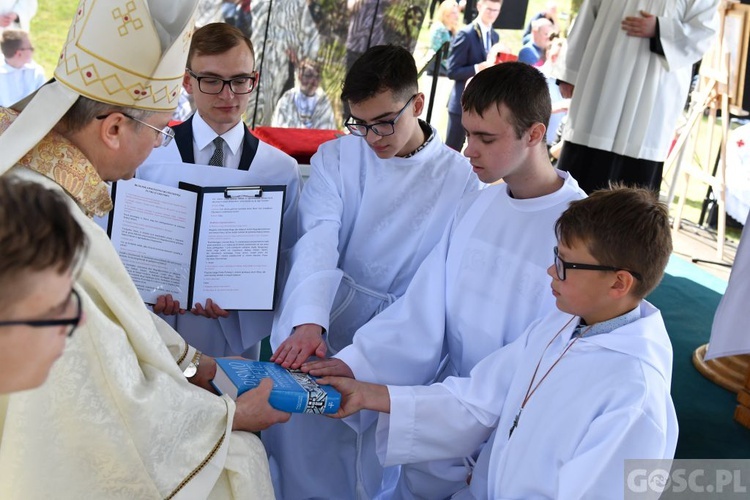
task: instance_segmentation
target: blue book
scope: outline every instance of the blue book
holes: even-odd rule
[[[269,398],[269,404],[276,409],[287,412],[294,413],[330,414],[338,411],[341,400],[341,394],[332,387],[319,385],[313,377],[298,370],[288,370],[275,363],[238,359],[216,358],[217,370],[212,384],[220,394],[226,394],[235,399],[246,391],[257,387],[263,378],[272,378],[274,385]]]

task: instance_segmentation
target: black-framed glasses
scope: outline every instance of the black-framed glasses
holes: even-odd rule
[[[198,75],[191,70],[186,68],[189,75],[197,80],[199,90],[203,93],[213,95],[220,94],[227,85],[234,94],[249,94],[256,86],[258,78],[258,72],[254,71],[249,75],[245,76],[235,77],[227,80],[214,76],[208,76]]]
[[[374,123],[369,125],[367,124],[348,121],[343,124],[349,130],[352,135],[363,137],[367,135],[368,131],[372,131],[375,135],[382,136],[387,136],[395,134],[395,125],[409,105],[417,96],[419,94],[414,94],[406,103],[393,120]],[[350,115],[349,120],[354,119]]]
[[[71,300],[75,302],[76,314],[74,318],[61,319],[39,320],[24,320],[0,321],[0,327],[7,326],[15,326],[20,325],[29,326],[35,328],[44,328],[58,326],[67,326],[66,336],[71,336],[74,331],[80,324],[82,316],[82,305],[80,296],[76,290],[72,288],[71,293]]]
[[[565,281],[566,277],[566,270],[569,269],[590,270],[607,271],[625,271],[629,273],[638,280],[642,280],[642,276],[638,273],[627,269],[609,266],[575,263],[567,262],[560,258],[558,252],[558,247],[554,246],[554,258],[555,268],[557,276],[560,281]]]
[[[104,115],[95,116],[99,120],[106,118],[112,114],[119,113],[128,118],[139,123],[148,127],[162,135],[162,140],[160,144],[161,147],[166,147],[171,141],[174,137],[175,134],[171,127],[167,126],[162,129],[160,129],[142,120],[136,118],[126,113],[122,112],[115,112]]]

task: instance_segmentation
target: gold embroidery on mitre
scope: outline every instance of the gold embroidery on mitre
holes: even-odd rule
[[[171,46],[163,50],[145,0],[112,1],[98,0],[84,1],[80,3],[75,19],[55,70],[55,78],[76,92],[94,100],[111,104],[154,111],[170,111],[176,108],[181,89],[185,63],[192,31],[192,19],[188,20],[183,30]]]
[[[131,1],[126,3],[125,7],[127,11],[123,14],[121,9],[119,7],[112,10],[113,18],[120,19],[122,23],[118,28],[118,33],[122,36],[129,34],[129,26],[136,30],[143,28],[143,23],[142,19],[132,16],[132,13],[136,11],[135,3]]]

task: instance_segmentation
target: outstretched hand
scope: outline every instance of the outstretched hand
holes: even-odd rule
[[[621,23],[621,27],[629,36],[645,38],[653,38],[656,34],[656,29],[657,17],[645,11],[640,11],[640,17],[630,16],[625,18]]]
[[[296,327],[290,336],[279,346],[270,359],[271,361],[281,365],[282,367],[292,369],[297,369],[313,355],[323,359],[327,351],[327,347],[322,335],[322,326],[314,324],[303,324]]]
[[[332,386],[341,393],[342,398],[339,410],[335,414],[327,415],[333,418],[343,418],[351,415],[361,410],[366,409],[377,411],[384,413],[390,413],[390,398],[387,386],[362,382],[350,378],[329,376],[322,378],[317,381],[319,384]]]
[[[355,378],[353,373],[349,366],[342,360],[334,358],[328,359],[316,360],[303,363],[301,367],[302,371],[316,377],[331,376],[351,378]]]

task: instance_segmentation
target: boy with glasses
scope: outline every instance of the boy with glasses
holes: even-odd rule
[[[284,207],[279,286],[284,273],[286,258],[297,237],[297,205],[301,182],[297,163],[292,157],[256,138],[245,125],[241,117],[258,82],[258,73],[255,69],[254,51],[250,40],[238,29],[226,23],[212,23],[197,29],[191,42],[183,83],[184,88],[193,97],[197,110],[187,121],[173,126],[175,141],[165,148],[155,149],[145,163],[180,162],[215,166],[249,171],[255,184],[283,185],[287,187]],[[180,304],[169,295],[162,295],[153,308],[189,342],[199,350],[211,356],[243,355],[258,360],[260,352],[260,340],[270,334],[273,315],[273,311],[226,311],[210,299],[204,304]]]
[[[672,347],[660,312],[643,298],[659,284],[673,247],[667,208],[645,189],[614,188],[593,193],[589,198],[573,202],[556,223],[555,263],[547,269],[557,310],[535,321],[516,341],[484,358],[465,378],[452,377],[428,387],[403,387],[375,385],[337,377],[320,380],[339,389],[344,396],[339,417],[365,408],[391,414],[379,417],[379,449],[386,465],[467,455],[486,440],[467,485],[457,498],[623,498],[627,459],[672,459],[677,443],[677,420],[670,394]]]
[[[462,98],[463,124],[468,140],[465,152],[480,180],[487,183],[502,182],[467,196],[463,199],[448,230],[419,268],[403,297],[393,306],[358,330],[352,344],[337,354],[335,359],[306,364],[302,369],[316,375],[353,375],[359,380],[384,384],[407,385],[431,383],[442,369],[444,375],[467,376],[473,367],[488,354],[514,340],[536,319],[554,308],[553,298],[548,294],[548,280],[545,272],[550,260],[549,249],[555,245],[554,222],[571,202],[584,196],[573,177],[552,168],[544,140],[552,106],[545,77],[536,69],[523,63],[507,62],[484,70],[471,80]],[[431,463],[402,467],[401,494],[408,495],[403,489],[420,498],[443,498],[464,486],[471,462],[460,459],[441,464]],[[449,363],[443,368],[446,346]]]
[[[465,158],[443,145],[435,129],[419,119],[425,100],[417,85],[417,69],[412,55],[404,48],[388,45],[370,47],[353,65],[345,79],[341,97],[349,103],[350,114],[345,124],[351,134],[321,145],[311,162],[311,173],[300,199],[300,238],[292,253],[291,269],[271,336],[272,360],[286,367],[297,368],[311,356],[325,357],[349,345],[356,330],[402,295],[419,265],[439,239],[464,193],[477,190],[479,183]],[[380,487],[382,472],[374,453],[372,436],[360,436],[341,421],[301,416],[282,426],[277,426],[262,434],[276,478],[277,495],[281,498],[372,498]],[[299,449],[315,450],[314,461]]]
[[[28,32],[15,29],[9,29],[0,33],[0,49],[5,60],[0,67],[0,106],[8,107],[35,91],[44,84],[45,80],[44,70],[41,66],[32,60],[34,51]]]
[[[69,212],[64,200],[60,195],[31,182],[19,182],[7,177],[0,177],[0,394],[35,388],[45,382],[53,363],[62,355],[67,339],[83,319],[79,294],[72,288],[75,270],[85,255],[86,239],[82,230]]]

